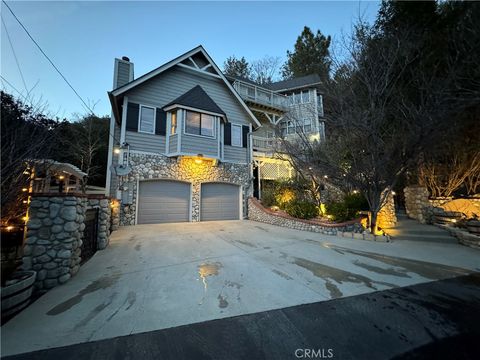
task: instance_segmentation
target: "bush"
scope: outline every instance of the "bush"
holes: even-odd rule
[[[277,205],[275,196],[276,194],[275,189],[272,187],[267,187],[269,188],[262,189],[261,197],[261,201],[264,207],[270,207],[276,205]]]
[[[316,217],[318,214],[318,210],[317,206],[313,203],[304,201],[293,200],[285,204],[284,208],[287,213],[291,216],[296,218],[305,219],[310,219]]]
[[[343,202],[333,202],[326,205],[326,210],[327,214],[331,216],[332,220],[342,222],[354,219],[358,216],[358,212],[364,210],[368,210],[369,208],[368,203],[363,195],[359,194],[349,194],[345,196],[345,197]]]

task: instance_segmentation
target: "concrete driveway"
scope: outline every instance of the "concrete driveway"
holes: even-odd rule
[[[453,244],[410,242],[376,243],[292,230],[249,221],[216,222],[146,225],[123,228],[113,234],[108,249],[99,252],[81,268],[80,272],[69,282],[50,291],[16,317],[2,327],[2,356],[149,331],[215,319],[321,301],[458,276],[480,270],[480,251]]]

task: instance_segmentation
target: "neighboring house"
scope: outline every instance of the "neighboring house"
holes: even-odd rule
[[[262,126],[254,131],[253,138],[254,180],[254,194],[257,198],[261,198],[261,180],[275,180],[293,177],[294,172],[287,159],[287,155],[282,153],[279,137],[292,141],[300,133],[312,141],[322,141],[325,137],[323,102],[320,77],[315,74],[278,82],[266,85],[259,85],[247,79],[228,77],[234,87],[258,119]]]
[[[108,93],[112,108],[107,176],[107,194],[121,200],[120,225],[172,222],[239,219],[247,217],[247,197],[258,194],[259,178],[272,179],[293,176],[288,163],[274,156],[275,128],[285,126],[285,136],[292,135],[286,115],[306,106],[309,100],[314,109],[318,109],[319,82],[310,77],[271,84],[269,89],[250,82],[226,78],[204,49],[199,46],[134,80],[133,63],[127,58],[115,59],[113,90]],[[323,126],[317,113],[307,118],[303,112],[304,127],[315,139],[323,137]]]

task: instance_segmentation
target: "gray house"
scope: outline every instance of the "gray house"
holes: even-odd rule
[[[204,49],[200,46],[134,80],[134,67],[128,58],[115,59],[113,90],[108,93],[112,108],[107,176],[107,193],[121,201],[120,225],[191,221],[241,219],[246,216],[246,199],[253,194],[252,169],[253,158],[251,132],[261,124]]]

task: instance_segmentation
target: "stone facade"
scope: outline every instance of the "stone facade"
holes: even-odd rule
[[[98,249],[104,249],[108,245],[110,230],[110,226],[111,208],[109,199],[101,198],[88,198],[85,205],[87,210],[90,209],[99,209],[98,220],[98,224],[97,239]]]
[[[67,281],[79,270],[81,248],[83,235],[85,210],[84,198],[73,196],[45,196],[33,196],[29,206],[29,219],[27,223],[27,233],[22,266],[24,270],[35,270],[37,274],[35,285],[36,289],[49,289]]]
[[[243,190],[243,200],[245,205],[245,200],[250,196],[253,190],[251,185],[250,176],[249,165],[245,164],[221,163],[213,164],[212,161],[205,160],[198,165],[193,158],[186,158],[184,157],[172,158],[161,155],[143,154],[131,152],[129,163],[132,170],[127,177],[126,182],[133,187],[133,200],[131,205],[122,204],[120,212],[120,225],[135,225],[136,207],[137,206],[138,182],[145,180],[163,179],[185,181],[192,183],[192,221],[200,221],[200,188],[202,183],[207,182],[226,182],[241,185]]]
[[[395,226],[397,222],[396,214],[395,210],[394,197],[391,191],[386,199],[385,203],[380,210],[377,215],[377,226],[383,229],[391,228]]]
[[[360,223],[360,220],[356,220],[348,222],[336,224],[323,223],[313,220],[306,220],[294,218],[283,214],[277,213],[265,208],[254,198],[249,198],[248,203],[248,212],[250,220],[261,222],[293,229],[307,231],[356,239],[378,241],[389,241],[388,236],[375,236],[366,231]]]
[[[429,222],[429,215],[431,206],[429,200],[429,194],[428,190],[424,187],[418,186],[411,186],[404,189],[405,201],[406,212],[409,217],[423,223]]]
[[[83,241],[83,233],[85,229],[85,214],[88,209],[99,208],[97,239],[98,249],[102,249],[107,246],[110,232],[110,203],[108,199],[99,197],[88,198],[84,195],[58,194],[44,194],[32,194],[29,206],[26,238],[23,253],[23,270],[34,270],[38,273],[34,286],[38,289],[43,289],[47,290],[67,281],[79,271],[81,257],[81,248]]]

